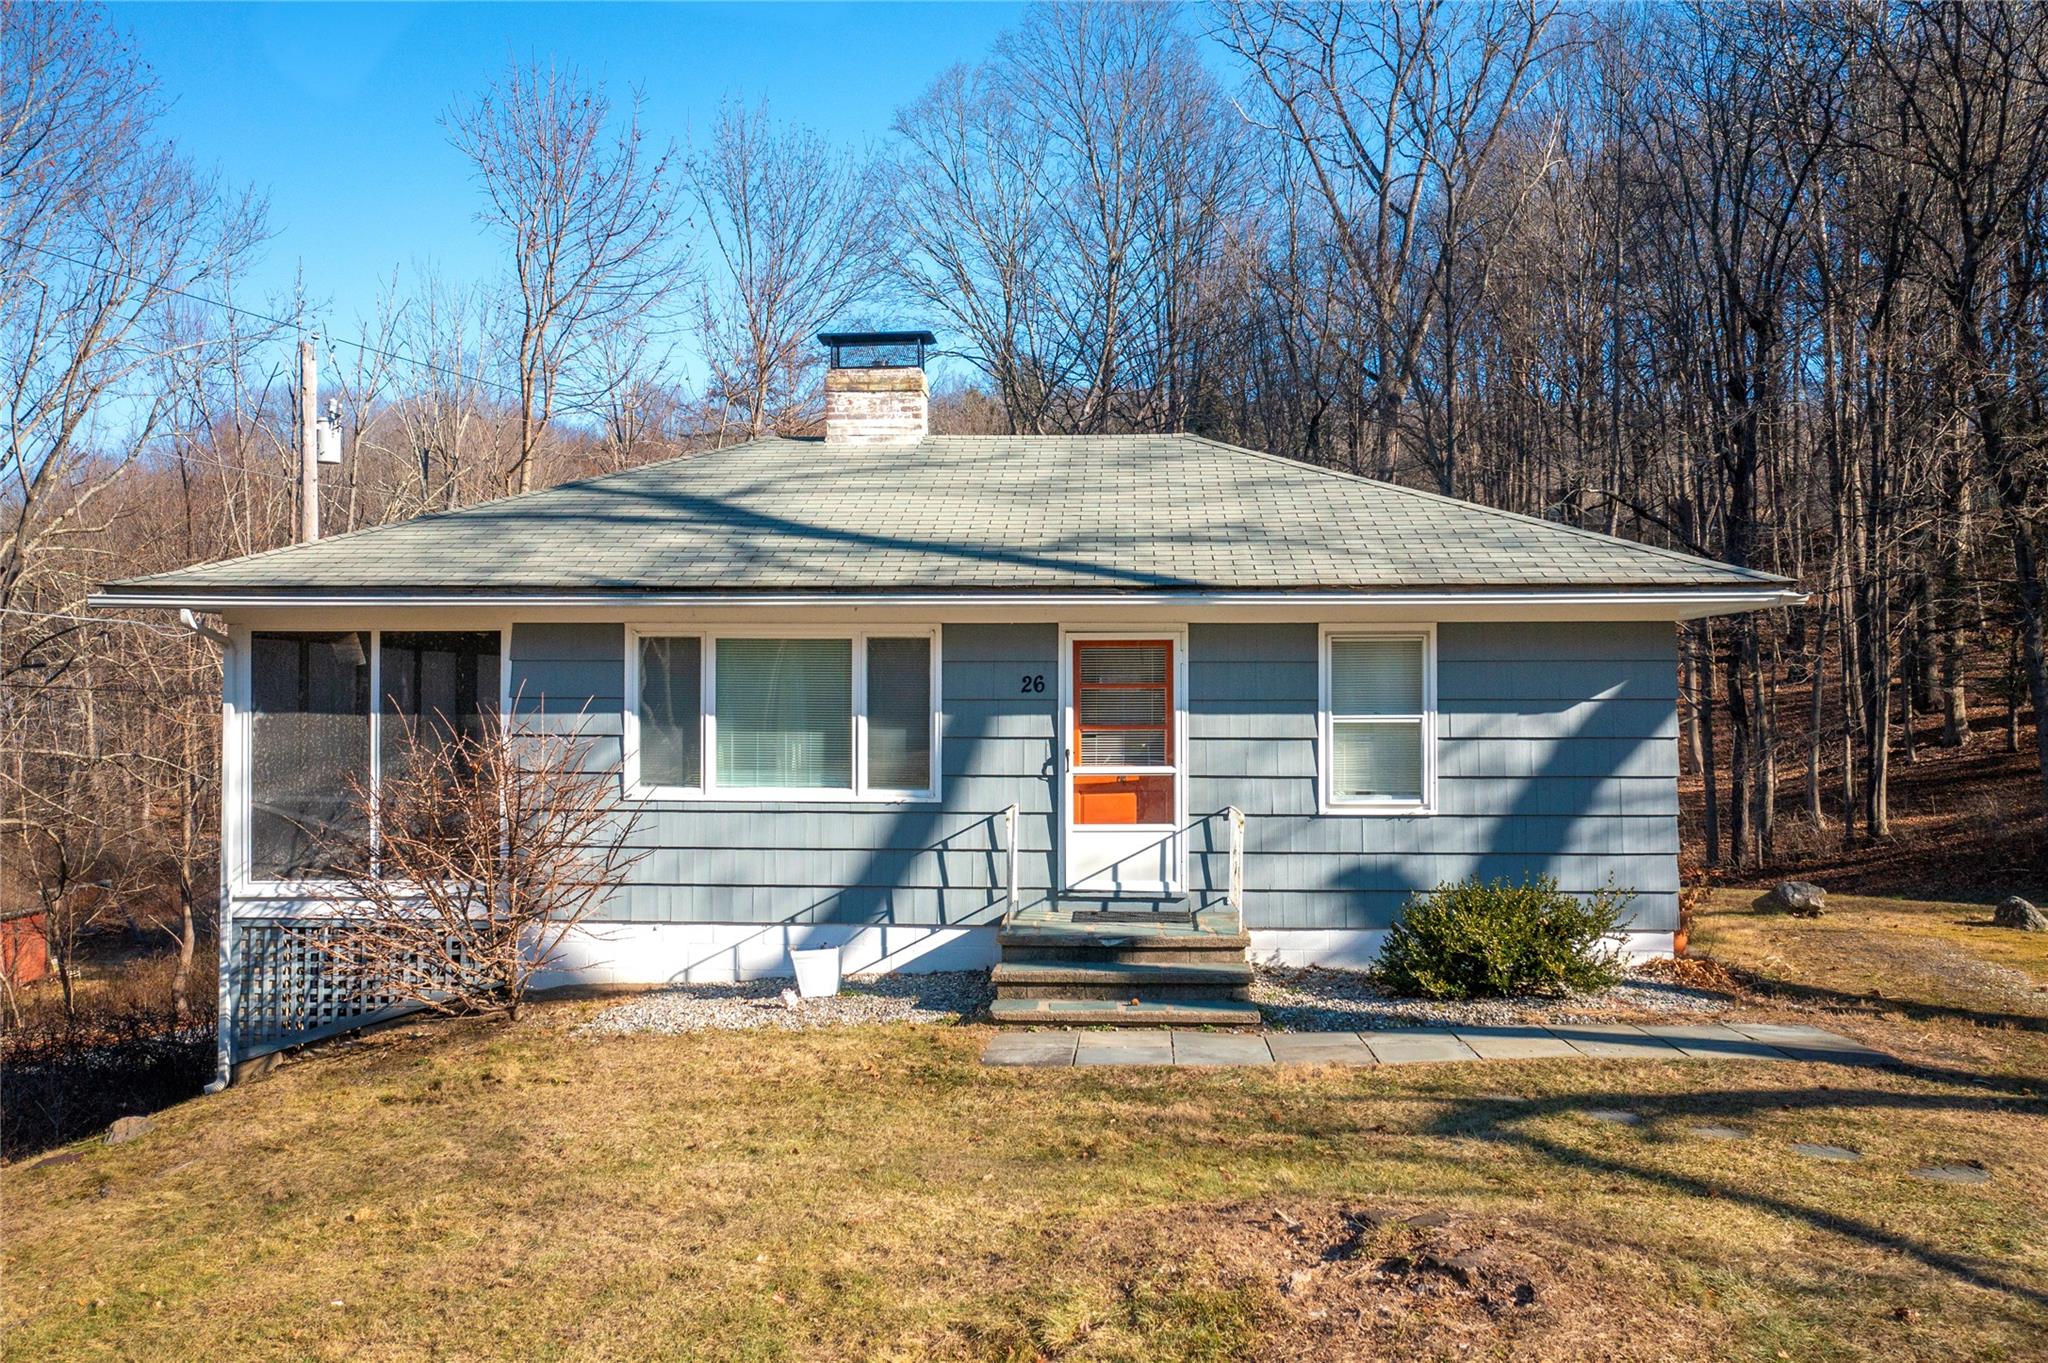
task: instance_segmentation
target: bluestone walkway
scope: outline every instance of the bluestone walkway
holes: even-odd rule
[[[1577,1024],[1550,1026],[1485,1026],[1318,1033],[1160,1030],[1030,1030],[997,1033],[982,1053],[983,1064],[1007,1066],[1058,1067],[1106,1065],[1195,1066],[1298,1064],[1394,1065],[1413,1063],[1556,1058],[1811,1061],[1854,1064],[1887,1064],[1891,1057],[1838,1034],[1805,1025],[1732,1022],[1673,1024]]]

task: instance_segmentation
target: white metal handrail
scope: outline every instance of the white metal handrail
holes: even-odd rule
[[[1007,858],[1007,914],[1014,915],[1019,907],[1019,861],[1018,834],[1019,805],[1013,802],[1004,812],[1004,841]]]
[[[1226,808],[1225,813],[1229,828],[1229,849],[1227,903],[1232,910],[1242,912],[1244,873],[1244,848],[1245,816],[1240,809],[1233,805]]]

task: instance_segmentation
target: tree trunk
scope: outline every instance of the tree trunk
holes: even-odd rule
[[[1714,729],[1714,678],[1716,671],[1713,658],[1714,643],[1712,620],[1703,622],[1703,656],[1700,668],[1700,688],[1697,699],[1697,723],[1702,751],[1703,801],[1707,865],[1718,866],[1721,862],[1721,845],[1718,802],[1717,759]]]
[[[1821,766],[1823,735],[1823,682],[1824,644],[1827,634],[1826,606],[1810,634],[1811,642],[1807,666],[1809,693],[1805,786],[1806,813],[1810,824],[1817,829],[1826,827],[1821,788]]]
[[[180,834],[177,864],[178,894],[181,914],[177,962],[171,982],[174,1016],[181,1025],[190,1019],[190,980],[196,945],[195,891],[192,872],[197,850],[197,808],[199,793],[196,765],[197,755],[193,722],[187,717],[181,723],[181,735],[184,778],[184,797],[180,802]]]
[[[2016,627],[2010,634],[2005,692],[2007,701],[2006,718],[2006,751],[2013,754],[2019,751],[2020,716],[2023,673],[2021,658],[2020,632]],[[2042,721],[2037,713],[2037,725]]]
[[[1750,866],[1754,849],[1751,809],[1755,776],[1752,747],[1754,721],[1747,682],[1754,665],[1754,626],[1751,617],[1740,617],[1732,623],[1733,634],[1726,661],[1725,683],[1730,722],[1729,859],[1738,867]]]

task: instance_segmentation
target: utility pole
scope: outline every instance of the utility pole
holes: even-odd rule
[[[319,514],[318,457],[317,374],[313,340],[309,337],[301,340],[299,348],[300,374],[299,384],[300,526],[299,542],[306,543],[316,541],[320,537]]]

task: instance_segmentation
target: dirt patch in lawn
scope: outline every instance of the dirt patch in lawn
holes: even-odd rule
[[[1429,1204],[1389,1202],[1339,1204],[1250,1202],[1181,1210],[1169,1218],[1136,1218],[1101,1235],[1106,1271],[1125,1300],[1184,1297],[1191,1292],[1222,1292],[1238,1300],[1259,1327],[1244,1356],[1277,1363],[1350,1357],[1647,1360],[1718,1353],[1711,1343],[1725,1334],[1710,1317],[1631,1292],[1616,1300],[1614,1273],[1624,1271],[1655,1280],[1655,1264],[1616,1265],[1611,1254],[1596,1258],[1574,1241],[1569,1226],[1535,1216],[1470,1214]]]

